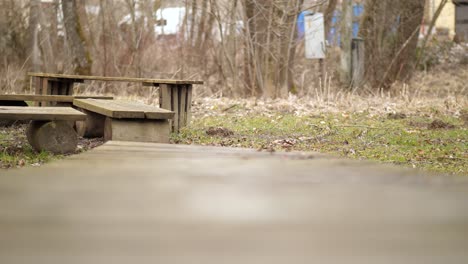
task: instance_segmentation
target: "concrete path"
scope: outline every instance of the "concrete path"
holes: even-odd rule
[[[411,171],[365,163],[325,158],[320,155],[274,154],[220,148],[111,142],[94,150],[40,167],[0,172],[0,263],[62,263],[175,263],[232,264],[322,263],[468,263],[468,182],[462,178],[454,179],[418,175]]]

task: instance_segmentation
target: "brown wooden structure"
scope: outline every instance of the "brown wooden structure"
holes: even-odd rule
[[[72,108],[68,107],[26,107],[4,106],[0,106],[0,120],[28,120],[51,121],[71,121],[84,120],[86,115]]]
[[[87,115],[70,107],[28,107],[6,106],[0,106],[0,120],[20,120],[31,121],[27,130],[27,136],[29,144],[37,151],[46,151],[57,154],[65,154],[75,152],[78,142],[78,138],[73,126],[76,121],[85,120]]]
[[[94,99],[111,100],[114,98],[110,96],[86,96],[82,95],[78,96],[60,95],[42,95],[20,94],[9,94],[7,95],[0,95],[0,101],[32,101],[49,102],[68,103],[72,104],[74,99]]]
[[[193,85],[202,85],[203,81],[174,80],[138,78],[118,77],[91,76],[75,75],[54,74],[46,73],[29,73],[31,80],[31,85],[36,95],[73,95],[73,87],[74,83],[82,83],[88,80],[100,81],[135,82],[151,87],[159,87],[160,91],[159,103],[161,108],[174,112],[174,117],[171,124],[173,132],[178,132],[180,128],[185,127],[190,121],[191,113],[192,93]]]
[[[76,99],[73,103],[75,107],[82,109],[87,114],[87,118],[85,122],[77,122],[77,131],[80,136],[91,137],[103,137],[107,141],[113,140],[141,142],[169,143],[170,124],[168,120],[174,118],[174,112],[156,107],[132,102],[109,100],[85,99]]]

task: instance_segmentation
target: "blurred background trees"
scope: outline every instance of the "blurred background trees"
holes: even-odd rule
[[[206,95],[244,97],[287,97],[290,93],[304,96],[332,82],[339,89],[348,90],[349,83],[338,82],[340,56],[344,56],[342,48],[351,45],[340,33],[343,29],[342,12],[346,2],[338,0],[136,0],[0,0],[0,53],[2,57],[0,67],[1,87],[13,87],[13,91],[27,87],[25,75],[26,71],[37,71],[80,74],[166,78],[203,79],[208,85],[199,93]],[[395,81],[405,81],[410,78],[417,65],[418,40],[422,31],[421,26],[428,9],[428,0],[355,0],[349,2],[364,9],[360,17],[354,17],[352,29],[347,28],[356,37],[358,33],[354,27],[357,22],[360,35],[365,41],[365,84],[368,90],[390,89]],[[321,76],[318,62],[304,59],[304,37],[301,33],[300,14],[306,12],[323,12],[328,42],[326,76]],[[110,92],[107,87],[98,88],[102,92]]]

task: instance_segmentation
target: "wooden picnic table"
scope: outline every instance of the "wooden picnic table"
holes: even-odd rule
[[[177,133],[180,128],[184,127],[190,122],[191,114],[192,93],[193,85],[202,85],[202,81],[179,80],[159,79],[138,78],[120,77],[92,76],[78,75],[53,74],[48,73],[28,73],[31,79],[31,89],[38,95],[73,95],[73,87],[74,83],[82,83],[87,80],[100,81],[129,82],[133,82],[140,83],[145,86],[152,87],[159,87],[159,104],[161,108],[169,110],[175,113],[172,123],[172,130]]]

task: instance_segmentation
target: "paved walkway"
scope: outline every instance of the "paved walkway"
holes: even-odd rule
[[[111,142],[94,150],[40,167],[0,172],[0,263],[67,263],[198,263],[209,264],[240,263],[244,264],[311,263],[468,263],[468,182],[462,178],[454,179],[416,175],[414,171],[363,163],[333,159],[318,155],[274,154],[220,148]]]

